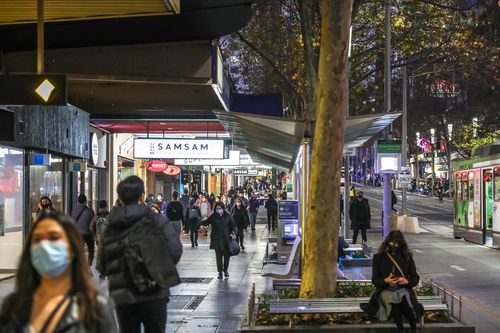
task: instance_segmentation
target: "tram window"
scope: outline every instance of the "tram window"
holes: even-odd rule
[[[469,178],[468,182],[469,190],[469,200],[473,200],[474,198],[474,173],[469,173]]]
[[[456,194],[457,200],[462,200],[462,191],[461,176],[459,175],[457,176],[456,185]]]
[[[496,201],[500,201],[500,167],[496,167],[494,170],[494,189],[493,187],[494,193],[494,200]]]
[[[464,181],[462,181],[463,193],[463,198],[461,199],[465,200],[469,200],[469,192],[468,181],[466,180]]]

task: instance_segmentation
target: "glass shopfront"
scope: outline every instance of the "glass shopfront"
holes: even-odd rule
[[[0,146],[0,254],[4,254],[8,253],[8,255],[0,255],[0,278],[2,274],[14,272],[17,266],[18,259],[22,251],[23,241],[23,168],[24,156],[23,151],[7,147]]]
[[[32,219],[35,219],[38,208],[38,202],[41,197],[48,196],[51,200],[56,210],[60,212],[64,212],[64,185],[63,181],[64,177],[64,167],[62,158],[52,157],[50,166],[30,166],[30,187],[31,211]]]

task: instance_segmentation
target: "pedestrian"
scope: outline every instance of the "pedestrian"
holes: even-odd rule
[[[392,189],[391,191],[391,207],[392,211],[396,212],[397,214],[397,210],[394,208],[394,204],[395,206],[397,202],[397,196],[396,196],[394,191]]]
[[[249,201],[248,199],[244,197],[244,193],[245,192],[241,191],[238,196],[239,200],[240,198],[241,204],[246,208],[244,209],[248,209],[249,205]]]
[[[255,192],[253,192],[249,201],[249,206],[248,210],[250,218],[251,224],[251,230],[254,231],[256,230],[255,225],[256,227],[256,221],[258,213],[258,210],[260,206],[260,203],[256,196]]]
[[[201,215],[201,220],[203,221],[205,220],[211,215],[212,211],[210,205],[208,201],[204,195],[200,195],[200,197],[197,205],[200,209]]]
[[[109,214],[109,209],[108,204],[106,200],[100,200],[98,204],[99,211],[98,212],[93,218],[91,222],[91,226],[90,228],[91,230],[97,245],[99,245],[100,236],[102,235],[102,230],[105,222]]]
[[[150,208],[151,211],[156,214],[160,214],[161,212],[160,208],[155,204],[152,204]]]
[[[88,265],[91,267],[93,262],[95,249],[95,242],[94,237],[91,231],[90,225],[95,213],[92,209],[87,206],[87,198],[84,194],[80,194],[77,199],[77,205],[72,209],[71,215],[78,227],[81,236],[84,242],[87,247],[88,253]]]
[[[170,294],[169,287],[181,283],[175,266],[182,256],[182,245],[176,231],[163,214],[153,214],[149,208],[141,203],[141,198],[144,194],[144,183],[138,176],[129,176],[118,184],[117,193],[124,206],[114,208],[109,215],[109,224],[104,228],[102,240],[103,248],[98,259],[97,268],[100,272],[108,277],[109,294],[114,300],[117,307],[116,311],[121,333],[141,333],[141,322],[145,333],[165,333],[167,314],[167,305]]]
[[[354,229],[353,236],[353,243],[354,245],[357,241],[358,234],[361,229],[362,237],[362,241],[367,243],[367,231],[370,227],[371,216],[370,207],[368,200],[364,196],[362,191],[358,191],[356,198],[351,201],[349,209],[349,216],[351,223],[351,229]]]
[[[105,332],[114,333],[118,332],[112,306],[105,295],[99,293],[89,273],[81,239],[78,228],[69,216],[61,214],[46,214],[36,221],[32,227],[21,256],[16,276],[16,281],[14,291],[4,299],[0,312],[0,333],[25,332],[81,333],[92,332]]]
[[[145,200],[145,204],[149,207],[155,203],[154,195],[153,194],[149,194]]]
[[[187,222],[187,226],[189,230],[192,247],[198,247],[198,242],[199,230],[201,215],[200,208],[196,204],[194,198],[192,198],[186,210],[185,214]]]
[[[370,299],[370,302],[361,306],[364,311],[371,317],[377,316],[380,321],[385,321],[391,316],[394,320],[399,332],[404,332],[402,316],[406,318],[411,328],[411,332],[417,332],[416,324],[423,314],[423,307],[417,300],[413,288],[419,284],[419,276],[417,272],[415,263],[406,241],[401,231],[397,230],[391,230],[380,246],[377,253],[373,255],[372,268],[372,281],[376,288],[375,292]]]
[[[231,216],[232,215],[236,223],[238,230],[237,236],[237,240],[241,246],[241,250],[244,251],[245,249],[243,242],[244,238],[244,233],[247,229],[249,224],[249,217],[247,209],[243,205],[240,199],[236,199],[236,203],[231,212]]]
[[[160,208],[161,213],[165,214],[165,205],[164,198],[162,193],[158,193],[157,196],[155,204]]]
[[[169,219],[172,225],[177,232],[180,237],[182,226],[182,221],[184,218],[184,208],[182,204],[178,200],[178,195],[179,195],[177,191],[172,191],[172,200],[167,204],[165,209],[167,218]]]
[[[190,198],[188,188],[184,189],[183,194],[179,200],[183,207],[183,212],[186,212],[186,210],[190,205]],[[187,234],[189,233],[189,228],[187,225],[187,216],[184,216],[183,221],[182,221],[184,233]]]
[[[265,204],[265,207],[267,211],[267,220],[268,228],[269,232],[274,231],[277,225],[277,220],[278,204],[271,193],[268,193],[268,198]]]
[[[354,186],[355,185],[351,185],[350,191],[349,192],[349,196],[351,202],[356,196],[356,190]]]
[[[232,216],[219,205],[216,205],[215,209],[215,213],[211,215],[207,220],[201,222],[202,225],[206,226],[211,225],[212,227],[210,245],[210,249],[215,250],[218,273],[218,279],[222,279],[222,273],[227,278],[229,277],[228,270],[230,258],[229,247],[229,243],[230,239],[235,239],[238,231],[236,224]]]
[[[36,220],[37,220],[41,217],[46,214],[50,215],[51,214],[56,214],[57,210],[55,209],[51,200],[48,196],[45,196],[41,197],[38,203],[38,208],[36,214]]]

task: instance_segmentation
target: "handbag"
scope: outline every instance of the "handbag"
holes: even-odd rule
[[[239,243],[234,239],[230,239],[228,243],[228,249],[230,256],[235,256],[239,254],[241,250]]]

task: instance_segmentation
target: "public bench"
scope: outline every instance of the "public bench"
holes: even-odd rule
[[[297,236],[294,242],[289,256],[287,261],[282,263],[269,263],[265,264],[262,270],[262,275],[271,277],[280,278],[289,278],[293,273],[293,265],[298,257],[299,247],[301,243],[301,237]]]
[[[360,303],[369,303],[369,297],[362,297],[358,298],[331,298],[309,299],[277,299],[270,302],[270,313],[283,314],[289,314],[289,326],[293,328],[293,319],[295,314],[329,313],[359,313],[364,311],[360,307]],[[448,306],[443,300],[441,296],[417,296],[418,300],[423,306],[425,311],[448,311]]]
[[[272,282],[273,290],[278,290],[292,288],[299,288],[301,284],[301,279],[282,279],[280,280],[273,280]],[[349,284],[366,285],[371,285],[373,281],[369,280],[341,280],[337,279],[337,285]]]

